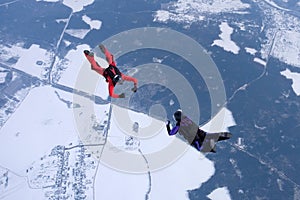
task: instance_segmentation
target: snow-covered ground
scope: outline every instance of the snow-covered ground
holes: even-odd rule
[[[72,36],[77,38],[82,39],[87,35],[90,30],[88,29],[68,29],[67,28],[66,33]]]
[[[18,61],[14,64],[10,66],[19,70],[41,79],[46,79],[45,75],[47,71],[51,65],[51,61],[53,58],[53,54],[44,49],[40,48],[40,46],[36,44],[31,45],[28,49],[23,47],[23,44],[19,43],[11,46],[4,46],[0,45],[2,50],[1,51],[0,59],[7,62],[10,58],[14,58]]]
[[[188,199],[186,190],[191,189],[199,188],[203,182],[205,182],[213,175],[214,171],[213,163],[207,159],[202,160],[193,149],[189,149],[189,151],[172,165],[156,172],[152,172],[150,176],[146,173],[142,174],[133,174],[123,173],[112,169],[104,165],[100,165],[98,169],[98,173],[96,178],[95,187],[100,188],[96,190],[96,199],[111,199],[109,198],[118,199],[144,199],[147,194],[149,195],[149,199]],[[226,197],[227,195],[224,191],[220,196]],[[111,185],[106,181],[110,180]],[[151,191],[149,188],[151,184]]]
[[[300,68],[300,29],[299,32],[294,31],[282,30],[283,31],[278,31],[276,34],[272,51],[272,56],[273,56],[277,58],[281,61],[290,65],[292,65]]]
[[[257,53],[257,50],[253,48],[246,47],[245,49],[247,53],[251,53],[249,54],[254,55]]]
[[[50,86],[40,87],[33,89],[19,107],[5,124],[0,131],[0,161],[1,165],[19,174],[24,175],[27,168],[34,161],[42,157],[45,153],[56,145],[63,145],[77,137],[76,131],[76,127],[74,126],[72,109],[68,108],[67,104],[59,100],[59,99],[55,91],[59,94],[64,93],[63,91],[58,91]],[[72,101],[72,95],[69,95],[68,101]]]
[[[221,33],[222,34],[219,34],[220,39],[215,40],[212,45],[212,46],[216,46],[214,45],[221,47],[226,51],[231,52],[235,54],[238,54],[240,49],[236,44],[236,43],[231,40],[231,35],[233,32],[233,28],[230,27],[227,22],[223,22],[219,25]]]
[[[82,136],[78,133],[76,121],[74,119],[74,104],[72,106],[73,94],[56,89],[50,86],[43,86],[32,89],[23,102],[5,124],[0,131],[0,169],[6,169],[10,175],[16,174],[16,181],[9,177],[8,186],[3,192],[3,199],[29,199],[45,199],[45,190],[41,190],[41,187],[36,188],[31,186],[32,182],[27,182],[26,179],[31,179],[27,171],[37,167],[32,164],[41,162],[50,151],[55,147],[59,145],[67,147],[71,144],[74,146],[79,144],[79,137]],[[57,173],[57,170],[52,172],[49,167],[44,163],[40,166],[47,176],[51,176],[52,173]],[[105,105],[95,105],[97,112],[101,112],[103,117],[108,107]],[[91,174],[86,174],[91,180],[95,173]],[[69,176],[69,181],[74,177]],[[48,180],[44,178],[44,183]],[[93,123],[90,121],[85,124]],[[58,164],[53,162],[52,165]],[[43,170],[43,164],[45,167]]]
[[[100,96],[105,99],[108,95],[106,84],[101,84],[105,82],[105,79],[94,71],[92,71],[90,66],[84,56],[83,50],[88,49],[92,49],[87,45],[78,45],[74,50],[70,50],[67,54],[63,59],[57,59],[53,66],[51,76],[54,82],[73,88],[79,85],[84,85],[82,82],[78,84],[78,78],[80,81],[85,78],[91,81],[88,83],[93,83],[96,91],[83,90],[86,92],[94,93]],[[46,79],[52,63],[53,54],[35,44],[31,45],[28,49],[24,48],[22,44],[16,44],[9,47],[0,45],[2,49],[2,53],[0,56],[1,60],[7,61],[11,58],[16,58],[16,63],[11,65],[12,68],[14,68],[41,79]],[[97,62],[103,67],[107,67],[107,62],[103,59],[99,57],[96,57]],[[1,73],[0,81],[2,81],[5,77],[6,73]],[[79,89],[86,89],[84,88],[76,88]]]
[[[267,39],[262,45],[260,52],[262,55],[262,59],[266,59],[270,55],[286,63],[299,67],[300,60],[299,53],[299,32],[300,34],[299,18],[289,14],[285,11],[291,11],[277,5],[273,0],[266,0],[257,5],[266,16],[264,20],[272,19],[272,22],[262,22],[262,31],[264,31]],[[199,1],[191,0],[185,1],[179,0],[174,2],[171,2],[162,9],[157,11],[154,16],[154,21],[166,23],[170,21],[186,24],[203,21],[208,14],[232,13],[247,14],[247,10],[251,5],[238,1],[223,0],[211,1],[207,1],[203,0]],[[225,41],[232,42],[231,40],[217,40],[226,51],[225,46],[228,50],[228,45],[226,45]],[[227,38],[231,31],[229,30],[225,31],[223,26],[223,36],[220,38]],[[241,22],[239,26],[242,31],[247,31],[247,27]],[[237,48],[233,44],[234,49],[230,48],[228,51],[237,52]],[[265,24],[271,24],[273,25],[265,28]]]
[[[287,79],[291,79],[292,81],[292,88],[294,92],[295,92],[297,96],[300,96],[300,73],[296,73],[292,72],[288,69],[287,69],[283,71],[282,70],[281,75],[282,75],[286,77]]]
[[[91,5],[94,1],[94,0],[77,1],[71,0],[63,0],[62,3],[67,6],[71,8],[73,11],[74,12],[78,12],[82,11],[85,6]],[[36,0],[37,2],[41,1],[46,2],[59,2],[62,0]]]
[[[263,60],[263,59],[255,57],[253,60],[253,61],[262,65],[265,66],[267,65],[266,61]]]
[[[83,17],[82,15],[82,20],[91,27],[88,29],[66,29],[65,33],[66,33],[72,36],[80,39],[84,39],[87,34],[92,30],[94,29],[99,30],[101,28],[102,22],[98,20],[93,20],[86,15],[84,15]]]
[[[246,13],[246,9],[250,7],[250,5],[243,2],[239,0],[234,1],[228,0],[222,0],[208,1],[202,0],[198,1],[194,0],[179,0],[176,2],[172,2],[168,5],[167,9],[157,11],[154,16],[154,21],[164,22],[173,21],[181,23],[189,23],[201,21],[204,19],[206,14],[225,13]]]
[[[94,94],[99,96],[105,100],[108,96],[108,89],[107,84],[104,77],[100,75],[96,72],[92,70],[90,65],[84,55],[83,50],[90,50],[90,47],[86,45],[78,45],[75,50],[70,50],[64,59],[60,60],[55,63],[55,68],[54,72],[58,73],[54,76],[58,79],[57,83],[82,91],[86,92],[90,94]],[[97,57],[95,54],[95,59],[99,65],[105,68],[109,65],[103,58]],[[62,67],[65,70],[57,70]]]
[[[263,59],[267,59],[270,55],[276,58],[285,63],[299,67],[300,60],[299,53],[300,45],[299,40],[300,26],[300,22],[299,18],[293,15],[288,14],[284,9],[278,7],[274,2],[269,0],[267,3],[258,4],[265,17],[262,25],[267,24],[269,26],[263,26],[263,30],[267,39],[262,43],[262,47],[260,51]],[[274,9],[273,5],[274,6],[279,9]]]
[[[163,127],[157,129],[158,133],[147,139],[143,139],[143,128],[134,136],[138,142],[134,149],[126,149],[126,139],[129,135],[126,131],[122,130],[116,119],[118,116],[113,113],[111,121],[111,126],[108,138],[109,145],[105,146],[96,179],[96,187],[101,189],[96,191],[96,197],[107,198],[113,197],[117,199],[121,198],[128,199],[144,199],[148,194],[150,199],[188,199],[187,190],[199,188],[201,184],[209,180],[214,173],[214,164],[210,160],[178,138],[168,136],[163,121],[155,125]],[[229,110],[223,108],[207,127],[212,130],[211,124],[223,118],[224,124],[223,129],[218,130],[227,130],[227,128],[235,124],[233,119]],[[137,122],[140,124],[152,124],[145,122],[154,120],[149,117],[142,117],[139,121],[138,115],[145,115],[128,111],[137,118],[132,123]],[[229,190],[223,190],[211,197],[211,199],[218,199],[217,196],[230,199]],[[113,187],[106,182],[109,178],[113,183]],[[120,110],[116,109],[112,112],[117,112]],[[167,189],[172,185],[172,190]],[[119,191],[117,194],[113,191]]]
[[[66,102],[72,102],[72,94],[67,93],[48,86],[36,88],[32,90],[15,113],[10,118],[0,132],[0,160],[1,166],[17,173],[22,176],[26,176],[26,170],[30,167],[32,163],[40,159],[56,145],[63,145],[67,146],[70,142],[74,142],[78,136],[76,126],[73,119],[73,109]],[[169,163],[162,162],[161,169],[151,171],[151,184],[150,199],[165,198],[173,198],[188,199],[186,191],[192,189],[198,188],[212,176],[214,172],[214,167],[213,162],[202,156],[194,149],[187,146],[184,142],[177,138],[167,136],[166,129],[161,129],[157,136],[141,142],[138,148],[145,154],[145,158],[139,153],[140,162],[130,160],[132,165],[137,164],[141,164],[144,169],[148,169],[144,158],[149,159],[149,164],[151,167],[151,153],[156,152],[156,156],[159,156],[159,152],[174,140],[183,144],[186,148],[184,152]],[[112,196],[117,197],[127,197],[131,199],[139,199],[143,198],[149,189],[149,177],[147,171],[139,174],[134,174],[122,171],[122,169],[116,170],[114,166],[108,167],[105,158],[106,151],[103,152],[103,159],[96,173],[95,186],[95,191],[96,199],[105,199]],[[117,162],[128,161],[124,158],[119,160],[117,155],[124,151],[126,134],[118,126],[112,118],[108,137],[108,141],[112,143],[115,148],[111,152],[115,153],[115,156],[109,158]],[[33,196],[41,198],[42,191],[32,190],[24,183],[12,194],[8,195],[3,199],[10,199],[19,193],[20,196],[24,192]],[[103,116],[108,107],[104,105],[102,107],[98,105],[97,109]],[[177,188],[170,193],[167,188],[173,183],[177,183],[171,188]],[[137,120],[141,114],[130,111]],[[137,149],[127,152],[130,154],[138,154]],[[142,117],[143,120],[153,120],[149,117]],[[112,140],[119,140],[118,144]],[[164,127],[163,121],[160,125]],[[223,195],[228,195],[225,191]],[[102,118],[101,114],[97,117]],[[233,120],[229,116],[229,120]],[[141,120],[138,124],[142,124]]]
[[[292,10],[286,9],[284,8],[279,6],[272,0],[265,0],[265,2],[266,2],[272,6],[278,9],[285,11],[290,11]]]
[[[176,137],[168,137],[163,122],[155,122],[157,126],[161,126],[154,135],[144,137],[142,130],[155,120],[143,114],[129,111],[132,118],[132,126],[136,121],[140,126],[140,135],[126,132],[115,119],[117,115],[116,106],[113,106],[111,124],[108,134],[108,142],[103,151],[100,164],[95,158],[95,163],[99,164],[94,174],[86,174],[90,178],[95,177],[93,184],[95,199],[145,199],[145,195],[151,199],[188,199],[186,191],[201,187],[201,184],[209,180],[214,175],[214,164],[194,149],[188,146]],[[39,160],[53,148],[58,145],[68,146],[70,142],[76,145],[81,135],[78,131],[72,107],[73,95],[50,86],[42,86],[31,90],[29,94],[10,118],[0,131],[0,173],[5,174],[8,170],[17,174],[9,173],[10,188],[6,188],[7,192],[0,194],[0,199],[43,199],[45,190],[29,188],[26,178],[26,170],[35,162]],[[91,49],[86,45],[79,45],[73,50],[69,51],[64,59],[57,59],[53,67],[53,77],[57,79],[56,83],[100,96],[104,99],[108,97],[107,85],[103,78],[91,70],[82,53],[84,49]],[[210,5],[207,1],[183,0],[169,4],[170,10],[158,10],[154,17],[154,21],[166,22],[170,21],[190,23],[205,20],[205,13],[247,13],[250,5],[241,1],[221,0],[214,1]],[[292,30],[279,30],[277,25],[274,30],[266,31],[271,42],[263,46],[261,51],[263,59],[256,57],[252,60],[266,67],[266,60],[270,55],[288,64],[299,67],[299,29],[293,28],[299,21],[291,17],[287,18],[277,10],[274,18],[286,19],[288,28],[292,26]],[[0,57],[4,60],[13,57],[18,61],[12,67],[39,78],[44,79],[51,62],[53,55],[35,44],[26,49],[20,43],[10,48],[3,46]],[[223,108],[218,115],[201,128],[210,131],[224,131],[235,124],[232,114],[227,108]],[[231,38],[233,30],[226,21],[220,25],[220,39],[215,40],[213,44],[235,54],[239,53],[239,47]],[[81,40],[92,30],[97,30],[101,28],[102,22],[85,15],[81,19],[89,25],[90,29],[66,29],[66,33]],[[64,0],[36,0],[47,2],[60,2],[71,8],[73,12],[80,12],[87,6],[93,4],[93,0],[82,1]],[[155,159],[174,143],[182,146],[182,150],[166,163]],[[300,95],[299,73],[294,73],[287,69],[280,74],[293,81],[292,88],[296,94]],[[230,192],[227,187],[217,188],[207,196],[211,199],[230,199]],[[95,114],[98,120],[104,117],[110,105],[95,105]],[[257,50],[250,48],[245,48],[246,52],[255,55]],[[269,4],[281,10],[284,10],[271,0],[267,0]],[[96,57],[97,61],[103,66],[107,64],[103,59]],[[134,173],[129,169],[140,169],[139,173]],[[5,78],[5,74],[0,75],[0,82]],[[64,40],[65,44],[68,45],[72,42]],[[57,21],[66,23],[67,19]],[[219,126],[214,126],[217,119]],[[169,193],[171,183],[173,189]],[[129,137],[132,144],[128,145]],[[131,156],[138,159],[131,160]]]
[[[225,108],[222,108],[210,121],[202,126],[201,125],[201,129],[205,130],[205,131],[213,133],[214,132],[227,132],[229,131],[228,128],[236,125],[236,123],[232,115],[232,113],[229,109]]]
[[[3,83],[5,83],[5,79],[7,75],[7,72],[0,72],[0,84]],[[1,71],[1,67],[0,69]]]
[[[164,122],[153,119],[141,113],[130,111],[131,121],[139,124],[140,135],[133,135],[134,145],[129,145],[125,143],[131,135],[126,132],[115,119],[118,106],[113,106],[107,143],[101,156],[101,161],[97,169],[93,174],[87,173],[89,179],[95,176],[94,184],[96,199],[105,199],[112,195],[134,199],[140,199],[148,195],[151,199],[164,198],[173,198],[188,199],[186,190],[197,189],[214,174],[214,163],[176,137],[169,137],[166,132]],[[15,183],[11,177],[9,183],[10,187],[6,188],[3,199],[9,199],[20,198],[21,194],[26,193],[26,199],[36,198],[41,200],[46,191],[48,195],[50,190],[30,189],[34,182],[26,182],[26,178],[31,179],[30,173],[34,175],[33,165],[42,166],[50,162],[40,163],[48,153],[58,145],[68,148],[69,144],[77,145],[83,136],[78,128],[78,121],[74,120],[74,110],[76,106],[83,110],[82,105],[73,104],[73,94],[48,86],[40,86],[30,90],[25,99],[5,124],[0,131],[0,168],[8,172],[10,178],[15,172],[19,177]],[[89,49],[88,45],[81,45],[70,51],[63,60],[57,59],[52,70],[52,77],[58,77],[58,84],[84,91],[93,94],[97,94],[105,98],[107,97],[107,84],[104,79],[91,69],[83,54],[83,49]],[[26,54],[19,53],[17,62],[14,66],[28,74],[38,76],[36,69],[32,66],[21,68],[24,63],[37,63],[42,58],[44,64],[48,57],[30,57]],[[32,55],[44,55],[45,51],[37,45],[33,45],[27,50],[17,45],[6,49],[7,52],[15,52],[15,48],[22,52],[30,51]],[[219,131],[235,124],[229,110],[224,109],[219,113],[224,123]],[[104,105],[95,105],[95,115],[99,121],[107,114],[109,104]],[[159,127],[154,135],[144,137],[144,133],[148,131],[147,126],[154,124]],[[172,193],[167,193],[169,185],[176,182],[175,189]],[[106,61],[96,56],[96,60],[103,66],[107,65]],[[125,160],[132,155],[138,160]],[[36,178],[34,183],[38,185],[40,178]],[[39,70],[44,70],[47,66],[42,66]],[[10,57],[10,53],[2,55]],[[85,125],[93,122],[85,121]],[[119,155],[127,155],[120,159]],[[42,173],[43,168],[37,171]],[[170,159],[157,159],[162,157]],[[138,169],[135,173],[133,169]],[[118,189],[118,193],[113,192]],[[225,196],[229,194],[223,192]],[[54,176],[50,173],[49,177]]]
[[[230,197],[229,191],[227,187],[220,187],[222,188],[218,188],[216,189],[207,196],[209,198],[213,200],[228,200],[232,199]]]
[[[57,145],[66,145],[78,139],[77,126],[74,120],[72,105],[73,95],[50,86],[43,86],[32,89],[26,98],[2,128],[0,132],[0,160],[1,166],[26,178],[26,170],[36,161],[42,158],[48,152]],[[199,155],[199,152],[188,146],[182,141],[175,137],[168,137],[165,128],[164,122],[157,122],[161,127],[156,135],[147,139],[140,140],[136,149],[129,150],[129,154],[135,154],[139,157],[144,169],[147,169],[145,160],[148,156],[150,167],[155,160],[157,166],[153,165],[155,170],[151,173],[151,191],[149,191],[150,197],[154,199],[164,197],[187,199],[187,190],[200,187],[202,183],[208,180],[214,174],[214,167],[212,162],[204,157]],[[147,171],[137,175],[135,175],[111,168],[105,161],[105,151],[104,151],[102,164],[98,167],[95,183],[96,187],[96,197],[102,198],[107,195],[110,196],[115,193],[109,193],[113,189],[117,189],[119,197],[129,197],[132,199],[139,199],[143,197],[149,189],[149,179]],[[106,82],[90,69],[83,55],[78,57],[87,46],[82,45],[75,50],[70,51],[66,57],[66,70],[63,72],[59,83],[71,87],[76,84],[79,69],[86,72],[88,77],[94,77],[94,82],[106,89]],[[109,142],[122,151],[126,151],[124,144],[127,136],[112,118],[108,139]],[[174,139],[178,143],[182,144],[184,150],[167,163],[161,163],[154,159],[149,155],[159,156],[159,152],[166,148],[170,144],[174,145]],[[42,198],[42,190],[36,190],[32,191],[24,181],[22,181],[15,193],[6,193],[5,199],[14,198],[26,191],[28,198]],[[148,124],[147,120],[153,121],[153,119],[140,113],[135,113],[129,110],[133,119],[139,123],[142,128]],[[175,192],[167,193],[169,185],[176,181]],[[100,118],[106,113],[102,110],[97,105],[97,117]],[[29,74],[34,73],[31,68],[25,72]],[[20,61],[24,60],[21,55],[17,65],[21,65]],[[140,154],[138,150],[145,153],[145,158]],[[115,187],[110,187],[109,183],[113,183]],[[110,159],[118,159],[117,155]],[[83,63],[79,68],[77,63]],[[36,48],[37,53],[42,50]],[[234,119],[229,117],[229,122]],[[96,58],[100,62],[101,58]],[[229,124],[233,126],[234,122]],[[135,187],[132,187],[133,182]]]
[[[89,26],[90,24],[90,28],[93,29],[99,30],[101,28],[102,22],[98,20],[93,20],[89,17],[87,15],[83,15],[85,16],[82,16],[82,20],[88,24]]]

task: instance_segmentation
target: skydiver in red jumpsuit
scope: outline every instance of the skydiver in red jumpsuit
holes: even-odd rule
[[[119,94],[119,95],[114,93],[114,88],[117,83],[121,83],[120,84],[124,81],[130,81],[134,83],[134,87],[132,89],[133,93],[137,91],[137,83],[138,83],[137,79],[123,74],[124,73],[121,73],[117,67],[112,54],[106,49],[104,45],[100,44],[99,47],[103,54],[104,52],[107,61],[110,67],[106,68],[106,69],[102,67],[95,61],[93,53],[87,50],[84,50],[84,53],[88,61],[90,62],[92,70],[94,70],[98,73],[105,77],[106,81],[108,82],[108,86],[109,94],[112,98],[125,98],[125,94],[123,93]]]

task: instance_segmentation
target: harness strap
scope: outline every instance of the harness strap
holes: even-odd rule
[[[109,65],[109,67],[105,69],[103,75],[106,79],[107,83],[108,81],[108,76],[111,79],[114,85],[115,86],[117,82],[118,82],[121,77],[121,73],[117,67],[113,65]]]

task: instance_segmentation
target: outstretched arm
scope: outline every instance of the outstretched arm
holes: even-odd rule
[[[170,136],[173,135],[174,135],[178,132],[180,125],[179,124],[175,124],[177,125],[171,129],[170,126],[170,122],[169,120],[166,126],[168,133]]]
[[[122,74],[122,79],[126,81],[130,81],[134,83],[136,86],[138,82],[139,81],[135,78],[127,75]]]
[[[125,94],[123,93],[119,95],[114,93],[114,88],[113,84],[109,82],[108,86],[109,94],[112,98],[125,98]]]

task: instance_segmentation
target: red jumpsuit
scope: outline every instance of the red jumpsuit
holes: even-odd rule
[[[94,56],[89,54],[85,53],[85,55],[87,59],[90,63],[92,67],[92,70],[94,70],[103,76],[103,75],[105,68],[102,67],[95,61]],[[120,95],[114,93],[114,86],[113,82],[109,76],[107,77],[109,94],[112,98],[120,98]],[[104,55],[105,53],[106,59],[109,65],[112,65],[116,67],[116,64],[113,58],[113,56],[105,47]],[[127,76],[122,73],[121,74],[121,78],[126,81],[130,81],[133,82],[135,87],[137,86],[137,79],[133,78],[134,77]]]

